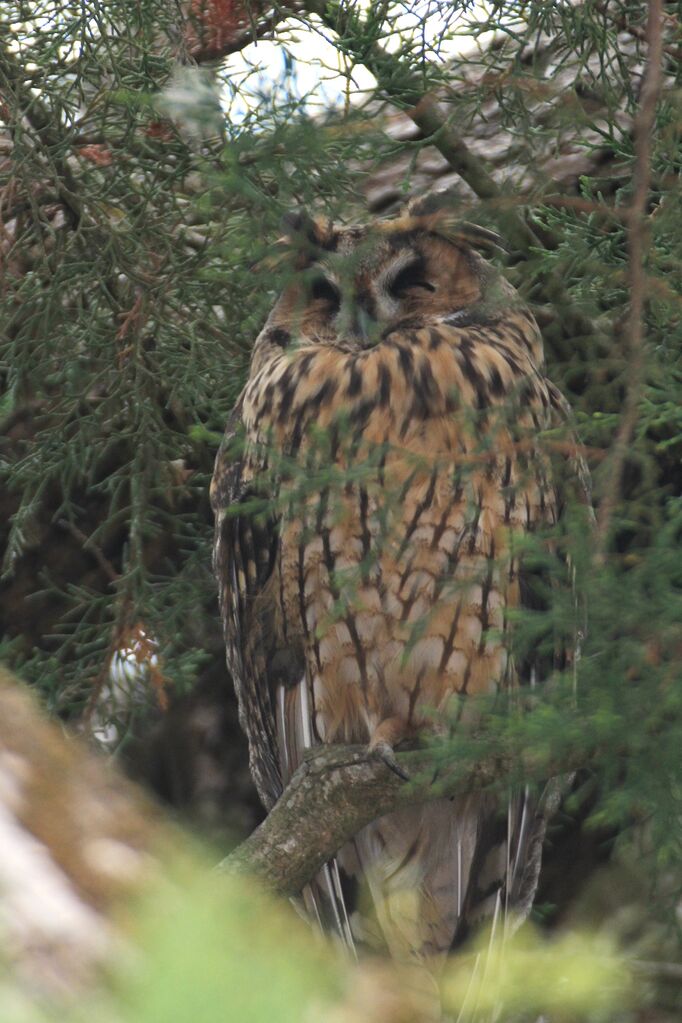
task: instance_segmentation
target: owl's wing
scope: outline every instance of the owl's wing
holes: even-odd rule
[[[313,712],[303,654],[294,642],[282,643],[275,622],[276,597],[273,591],[279,548],[279,522],[267,500],[258,481],[268,476],[265,459],[246,452],[241,427],[242,403],[240,398],[232,412],[217,456],[211,487],[211,499],[216,521],[214,543],[214,570],[219,582],[219,601],[224,627],[228,662],[238,699],[240,724],[248,738],[250,768],[264,807],[271,809],[312,742]],[[333,931],[351,948],[353,944],[337,861],[326,864],[302,894],[309,915],[325,929]]]
[[[277,737],[284,785],[287,785],[293,773],[301,762],[305,752],[319,741],[314,737],[315,697],[308,677],[302,669],[300,681],[296,684],[277,684],[275,688]],[[310,920],[317,921],[321,931],[336,935],[348,950],[355,951],[355,940],[349,919],[355,908],[355,900],[347,873],[339,857],[333,857],[304,888],[301,894],[303,904]]]
[[[240,398],[231,416],[216,459],[211,488],[211,500],[215,516],[214,570],[219,582],[219,602],[224,625],[228,665],[232,675],[238,699],[240,723],[249,741],[250,766],[259,794],[266,808],[270,809],[281,793],[282,782],[275,713],[275,684],[286,661],[286,671],[300,678],[304,663],[298,664],[295,650],[283,650],[276,636],[273,585],[279,547],[278,523],[267,494],[263,492],[262,483],[266,470],[263,459],[245,449],[241,426],[242,403]]]

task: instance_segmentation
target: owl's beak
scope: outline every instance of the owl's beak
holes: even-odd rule
[[[364,307],[359,305],[354,311],[353,324],[355,334],[361,341],[363,347],[372,347],[379,339],[380,335],[379,326],[377,322],[374,318]]]
[[[364,349],[372,347],[381,339],[381,328],[374,314],[375,310],[372,296],[359,287],[348,286],[341,289],[341,299],[339,312],[335,318],[335,324],[339,337]]]
[[[359,344],[363,348],[373,347],[380,339],[381,333],[379,325],[377,321],[364,303],[355,295],[352,300],[343,303],[337,323],[341,331],[349,340]]]

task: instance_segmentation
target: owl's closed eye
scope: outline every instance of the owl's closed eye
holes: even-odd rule
[[[456,731],[464,720],[544,670],[509,657],[514,610],[526,601],[522,536],[553,527],[563,507],[542,436],[565,418],[566,403],[544,374],[541,334],[532,316],[498,270],[477,251],[497,244],[495,237],[427,199],[394,220],[347,228],[297,214],[286,219],[284,244],[293,272],[254,345],[250,374],[216,463],[212,492],[216,516],[215,556],[228,656],[250,745],[250,764],[265,805],[272,807],[312,743],[361,742],[395,768],[393,747],[443,718]],[[311,916],[334,927],[349,944],[380,933],[393,956],[437,963],[487,914],[498,919],[521,899],[527,912],[537,876],[543,821],[537,823],[530,793],[514,792],[503,806],[495,794],[484,792],[405,809],[370,823],[320,872],[305,894]],[[354,903],[351,886],[340,884],[343,871],[369,890],[369,896]],[[245,441],[237,457],[229,445],[237,423]],[[254,514],[254,494],[268,503],[268,515]]]
[[[492,268],[480,258],[473,246],[490,247],[495,237],[483,229],[450,222],[444,211],[421,212],[415,208],[403,218],[363,228],[342,228],[298,214],[286,219],[284,240],[294,254],[295,276],[279,301],[275,316],[297,337],[352,348],[370,348],[406,319],[426,324],[474,307],[485,299]]]

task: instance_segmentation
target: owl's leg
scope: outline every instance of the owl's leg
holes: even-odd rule
[[[406,781],[410,780],[410,776],[399,764],[395,756],[394,747],[408,735],[409,727],[404,718],[396,716],[382,720],[375,728],[368,745],[368,752],[378,757],[399,777]]]

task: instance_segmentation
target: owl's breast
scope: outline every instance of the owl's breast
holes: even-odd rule
[[[520,309],[500,321],[463,327],[441,322],[415,329],[402,328],[389,332],[375,348],[350,353],[332,345],[301,341],[295,348],[270,345],[268,359],[260,353],[244,396],[244,422],[250,437],[269,438],[279,449],[295,452],[310,441],[310,427],[345,429],[359,432],[367,442],[388,441],[404,444],[419,424],[466,409],[479,413],[506,406],[513,399],[530,408],[547,408],[546,385],[537,367],[538,329],[529,314]]]
[[[466,510],[464,497],[451,492],[448,504],[430,504],[407,496],[401,507],[385,494],[380,498],[369,488],[353,487],[342,494],[308,502],[308,522],[315,516],[318,525],[314,533],[298,519],[283,528],[279,569],[284,616],[303,638],[316,694],[320,733],[328,739],[342,729],[344,739],[365,740],[379,721],[396,715],[417,726],[429,709],[441,708],[452,694],[490,692],[505,683],[506,656],[502,642],[505,607],[513,599],[514,569],[504,549],[494,561],[495,529],[486,508],[476,523]]]
[[[303,642],[314,687],[318,732],[326,738],[365,739],[381,719],[396,715],[417,725],[457,694],[490,693],[513,682],[505,645],[507,609],[518,601],[514,536],[554,513],[548,466],[526,438],[545,424],[546,404],[542,378],[525,347],[487,329],[432,328],[389,337],[373,350],[353,356],[326,348],[301,348],[270,361],[251,382],[245,396],[245,422],[252,441],[271,447],[269,464],[278,464],[279,507],[282,518],[276,581],[281,627]]]

